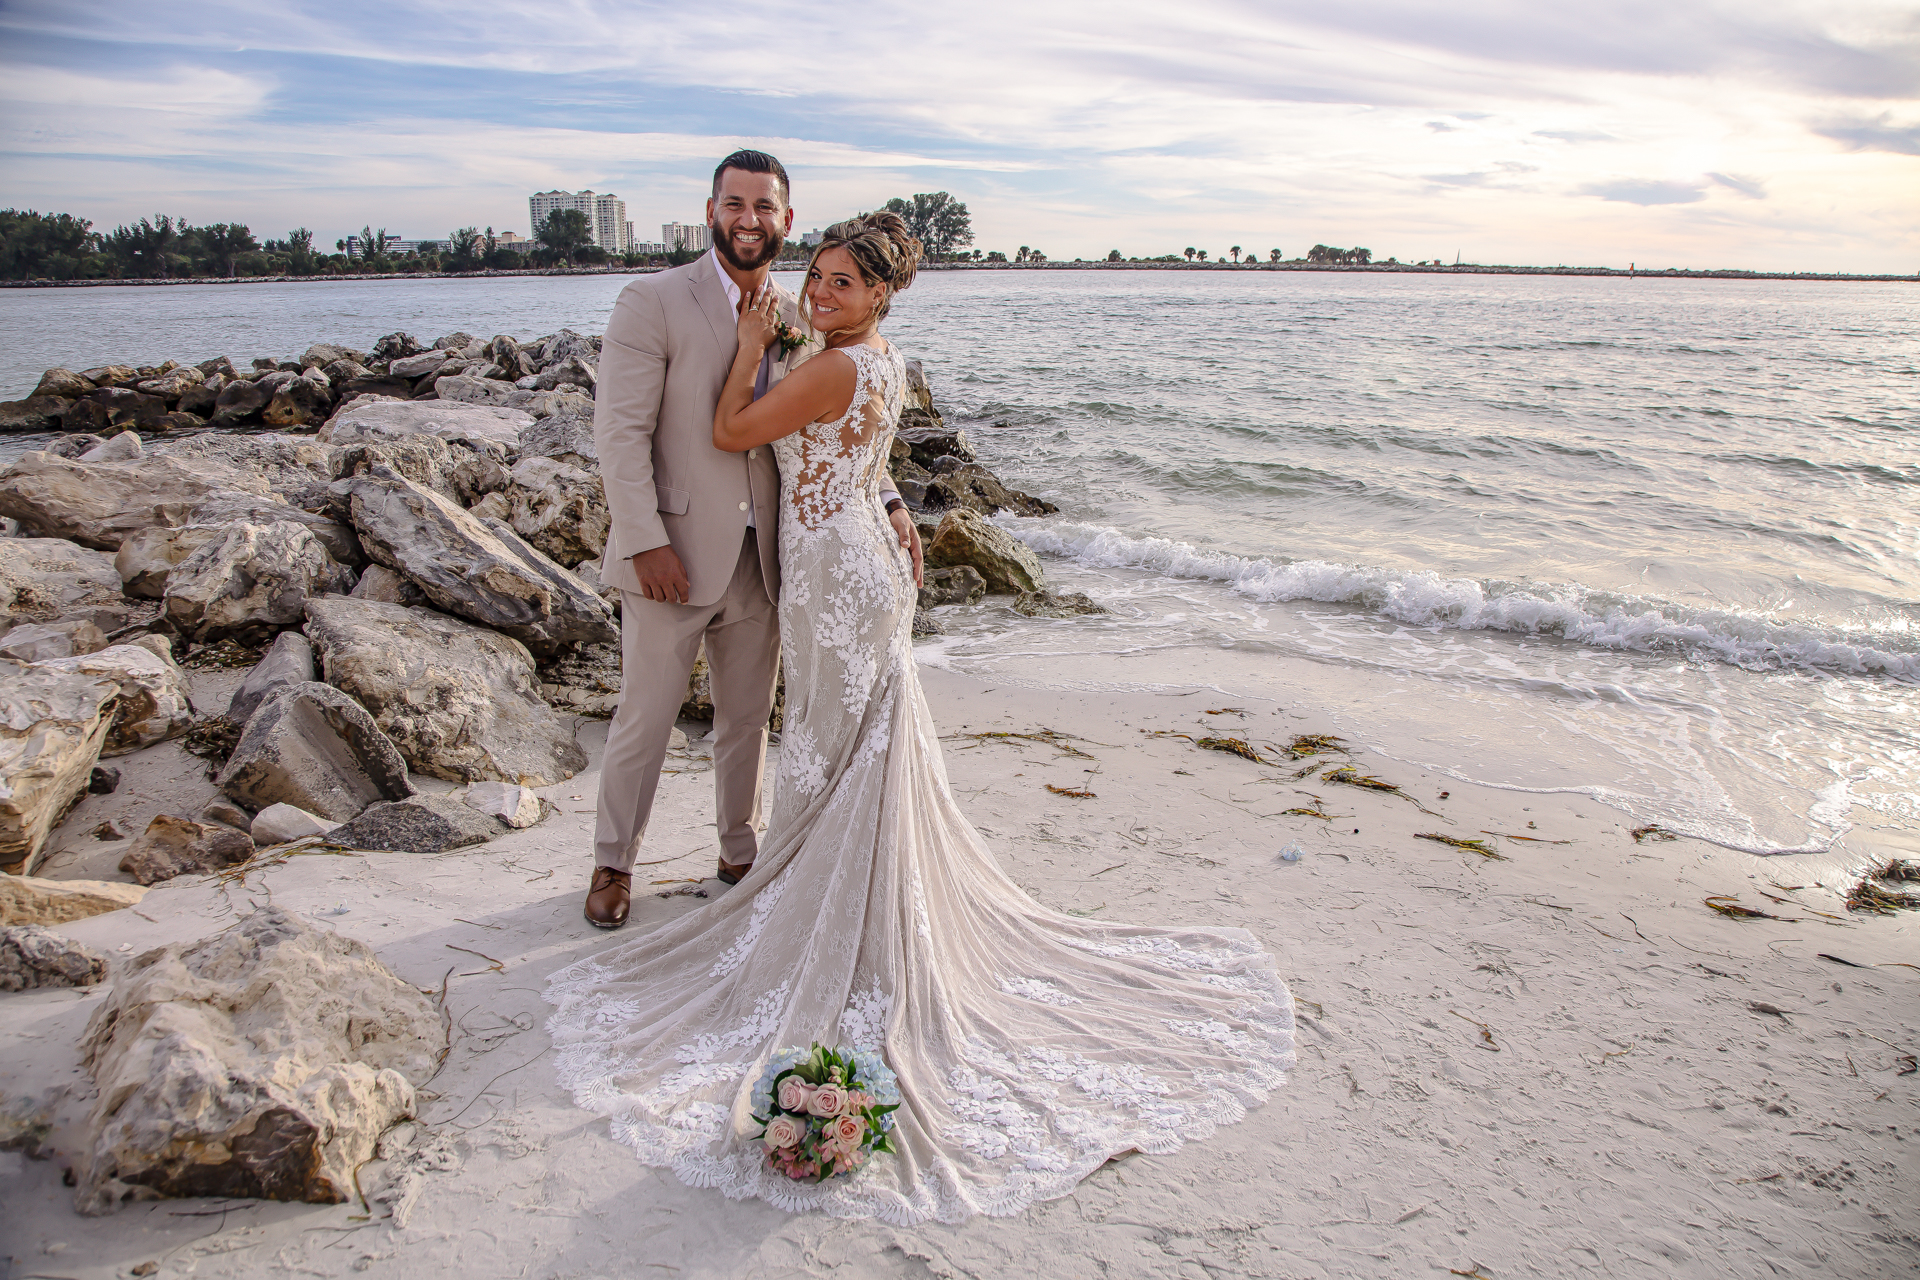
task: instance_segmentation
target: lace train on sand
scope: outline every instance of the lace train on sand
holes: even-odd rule
[[[691,1185],[840,1217],[876,1217],[899,1225],[1013,1213],[1063,1194],[1110,1157],[1132,1149],[1163,1154],[1239,1120],[1279,1084],[1292,1061],[1292,1001],[1268,954],[1242,929],[1135,927],[1076,918],[1040,907],[1007,878],[955,804],[913,663],[910,631],[916,591],[877,499],[906,376],[896,351],[851,347],[858,387],[847,416],[775,442],[782,473],[780,621],[789,700],[769,831],[751,874],[717,901],[553,975],[548,991],[559,1078],[583,1108],[609,1117],[612,1136]],[[747,1096],[771,1052],[816,1041],[880,1050],[900,1080],[896,1152],[825,1184],[797,1183],[765,1168]]]

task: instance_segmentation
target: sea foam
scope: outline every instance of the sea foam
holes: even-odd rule
[[[1865,634],[1726,609],[1702,609],[1653,598],[1601,591],[1577,584],[1515,583],[1311,560],[1286,561],[1244,557],[1163,538],[1133,536],[1112,528],[1063,521],[1043,522],[1002,516],[996,522],[1035,550],[1067,558],[1088,566],[1141,569],[1170,578],[1221,582],[1236,594],[1263,603],[1303,600],[1354,606],[1410,626],[1548,635],[1607,649],[1676,654],[1754,669],[1797,669],[1920,680],[1920,653],[1909,647],[1920,638],[1896,628]]]

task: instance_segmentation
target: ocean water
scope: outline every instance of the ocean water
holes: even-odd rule
[[[888,333],[925,363],[941,404],[1005,480],[1058,503],[1058,517],[1002,522],[1041,553],[1055,588],[1087,591],[1115,612],[1068,622],[1029,622],[994,602],[949,612],[950,636],[921,645],[922,660],[1015,683],[1151,688],[1178,697],[1269,700],[1418,765],[1505,787],[1582,791],[1633,816],[1745,850],[1852,862],[1911,847],[1920,808],[1920,356],[1912,285],[1249,273],[928,273],[896,302]],[[0,390],[20,396],[47,365],[295,354],[316,339],[366,345],[382,333],[598,331],[624,279],[599,277],[0,292]]]

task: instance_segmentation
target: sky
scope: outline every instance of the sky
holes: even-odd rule
[[[1454,0],[1327,0],[801,5],[745,0],[710,5],[538,0],[497,7],[438,1],[0,0],[0,205],[76,214],[104,229],[152,213],[247,224],[263,239],[306,225],[325,246],[366,223],[409,238],[438,238],[465,224],[528,233],[527,194],[554,188],[618,193],[643,240],[668,221],[699,221],[713,163],[739,145],[771,150],[791,170],[798,230],[920,191],[948,190],[970,207],[978,248],[1012,253],[1027,244],[1060,259],[1243,249],[1299,257],[1314,243],[1369,246],[1379,260],[1914,273],[1920,270],[1920,3],[1879,0],[1701,3],[1690,0]]]

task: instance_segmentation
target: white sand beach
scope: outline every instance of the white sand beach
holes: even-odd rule
[[[1017,1217],[911,1228],[792,1215],[689,1187],[639,1163],[553,1082],[541,993],[548,973],[727,891],[712,875],[711,786],[698,740],[670,761],[624,933],[596,932],[580,918],[603,723],[581,727],[596,767],[545,793],[560,809],[542,825],[451,854],[261,855],[243,878],[184,877],[156,887],[140,905],[59,927],[116,958],[214,933],[268,901],[365,942],[401,977],[444,998],[453,1046],[421,1110],[359,1175],[369,1202],[324,1206],[232,1200],[138,1202],[105,1219],[77,1216],[59,1159],[0,1153],[0,1276],[33,1277],[360,1275],[396,1277],[859,1276],[891,1277],[1868,1276],[1908,1274],[1919,1260],[1920,972],[1914,917],[1848,914],[1836,889],[1783,878],[1787,866],[1691,841],[1635,843],[1622,816],[1581,796],[1520,794],[1465,785],[1356,752],[1354,766],[1402,787],[1399,795],[1303,779],[1168,734],[1238,736],[1261,746],[1328,729],[1305,710],[1261,704],[1226,711],[1206,695],[1067,693],[1004,687],[925,669],[955,790],[1015,880],[1048,905],[1110,919],[1236,925],[1254,931],[1276,955],[1300,1005],[1300,1066],[1270,1103],[1200,1146],[1112,1162],[1069,1195]],[[103,988],[0,995],[0,1078],[16,1096],[67,1086],[52,1146],[76,1146],[90,1097],[74,1046]],[[64,824],[42,876],[114,878],[121,846],[86,834],[109,816],[137,832],[154,811],[194,812],[212,793],[201,763],[170,742],[124,760],[119,792],[89,798]],[[1726,919],[1702,903],[1718,893],[1787,919]],[[1415,837],[1424,831],[1489,841],[1502,861]],[[222,700],[237,673],[196,672],[195,700]],[[1281,814],[1318,798],[1329,820]],[[1091,760],[1029,736],[1048,729]]]

